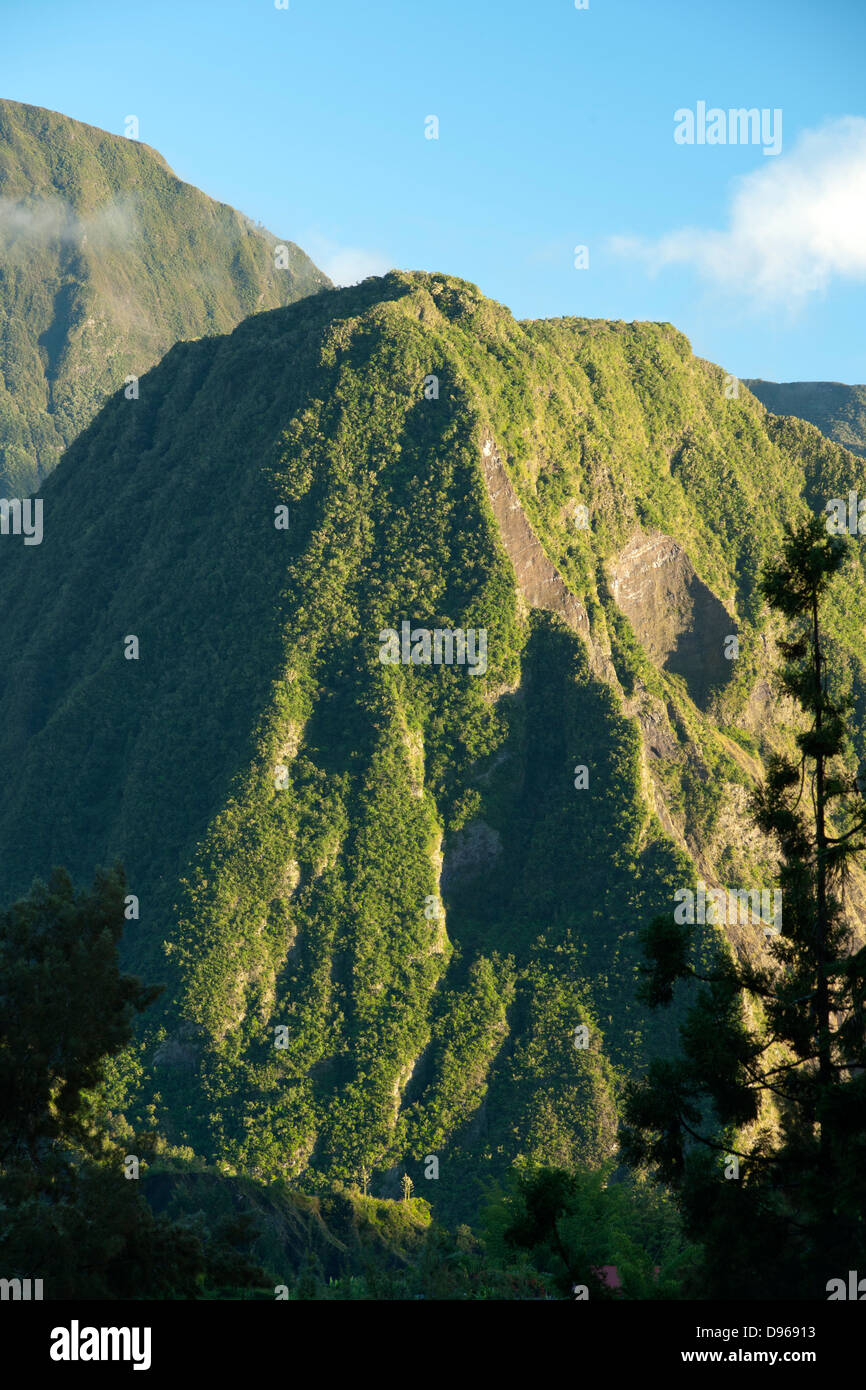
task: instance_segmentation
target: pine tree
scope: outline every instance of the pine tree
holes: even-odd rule
[[[815,517],[786,532],[781,559],[763,572],[762,593],[791,629],[779,648],[785,661],[779,684],[805,712],[795,756],[769,756],[766,780],[752,798],[756,824],[776,840],[781,854],[782,924],[762,959],[736,959],[726,949],[701,973],[692,962],[692,929],[665,917],[652,922],[644,942],[650,962],[642,997],[655,1006],[671,1003],[676,981],[693,977],[702,985],[681,1033],[680,1059],[653,1063],[645,1079],[629,1087],[622,1135],[624,1155],[634,1163],[648,1163],[676,1193],[690,1234],[705,1247],[704,1294],[720,1297],[823,1297],[829,1280],[857,1268],[866,1274],[866,1223],[862,1176],[866,1168],[866,948],[858,948],[846,925],[842,898],[852,859],[865,851],[866,813],[858,783],[845,769],[852,752],[846,732],[847,703],[834,695],[821,616],[822,599],[844,563],[847,540],[828,534],[824,518]]]

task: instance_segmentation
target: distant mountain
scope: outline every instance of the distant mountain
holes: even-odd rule
[[[143,375],[178,340],[227,332],[251,313],[290,303],[331,284],[296,245],[285,242],[287,269],[276,268],[277,239],[234,210],[178,179],[158,153],[147,146],[40,108],[0,99],[0,496],[21,496],[33,490],[109,395],[124,388],[126,377]]]
[[[763,559],[778,552],[784,521],[866,482],[866,467],[806,422],[770,416],[748,392],[727,400],[724,371],[696,357],[671,325],[566,319],[521,323],[471,285],[442,275],[396,273],[249,318],[229,335],[176,345],[141,382],[138,401],[116,392],[42,486],[43,543],[0,537],[0,902],[10,901],[58,862],[86,881],[97,863],[123,858],[137,903],[126,932],[127,964],[168,987],[142,1044],[114,1074],[115,1103],[144,1124],[148,1102],[171,1139],[249,1175],[315,1186],[370,1170],[375,1194],[398,1196],[403,1171],[444,1210],[464,1213],[519,1154],[566,1166],[599,1163],[614,1154],[621,1083],[675,1044],[678,1011],[654,1015],[636,1002],[641,928],[693,883],[756,889],[774,883],[774,856],[750,822],[747,800],[769,750],[794,746],[789,710],[770,684],[779,658],[757,584]],[[827,649],[853,700],[854,755],[862,755],[866,713],[864,556],[854,551],[827,623]],[[728,924],[730,949],[759,955],[765,943],[760,924]],[[865,921],[862,874],[851,882],[853,921]]]
[[[765,406],[776,415],[793,416],[809,421],[828,437],[861,456],[866,456],[866,386],[827,382],[805,382],[777,383],[756,379],[744,379],[744,383]]]

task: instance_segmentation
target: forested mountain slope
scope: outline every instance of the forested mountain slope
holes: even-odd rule
[[[778,383],[761,380],[746,380],[745,384],[773,414],[799,417],[817,426],[825,435],[859,455],[866,455],[866,386],[845,384],[834,382],[802,382]]]
[[[288,242],[277,256],[278,239],[242,215],[177,178],[159,154],[148,146],[37,107],[0,99],[0,494],[19,497],[32,492],[107,397],[150,368],[178,340],[228,332],[247,315],[294,301],[331,284],[298,247]]]
[[[777,550],[783,523],[864,482],[864,463],[803,422],[769,416],[747,391],[728,400],[723,370],[697,358],[672,326],[569,319],[519,323],[470,284],[440,275],[395,273],[249,318],[227,336],[176,345],[142,381],[138,401],[116,392],[45,483],[43,543],[0,540],[0,757],[7,774],[0,820],[0,898],[9,900],[58,862],[85,880],[96,863],[122,858],[139,907],[126,932],[127,959],[148,979],[167,982],[158,1021],[114,1078],[116,1104],[138,1115],[150,1101],[169,1137],[238,1170],[313,1185],[372,1171],[374,1191],[395,1196],[404,1170],[424,1195],[457,1213],[519,1153],[568,1166],[613,1154],[620,1081],[674,1041],[677,1011],[657,1019],[635,1003],[640,928],[696,881],[747,889],[773,885],[773,856],[749,822],[745,802],[767,749],[791,741],[790,713],[771,687],[776,645],[756,588],[762,560]],[[863,755],[865,594],[862,552],[853,550],[829,625],[832,665],[854,702],[851,758]],[[406,620],[424,657],[423,629],[472,631],[471,666],[381,660]],[[726,929],[731,950],[760,951],[762,927],[739,922]],[[851,913],[864,920],[862,883],[854,881]]]

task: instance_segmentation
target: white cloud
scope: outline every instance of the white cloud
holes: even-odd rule
[[[318,266],[338,286],[353,285],[370,276],[381,276],[393,268],[393,263],[383,253],[362,248],[341,245],[317,232],[312,232],[301,242],[304,248]]]
[[[653,270],[675,264],[693,266],[707,281],[769,301],[801,303],[808,295],[825,290],[833,279],[866,280],[866,118],[844,117],[801,135],[792,152],[740,179],[734,189],[727,230],[685,227],[654,239],[615,237],[609,243],[614,253],[640,258]]]
[[[123,245],[135,234],[136,224],[135,208],[132,199],[120,197],[106,204],[87,217],[81,219],[63,199],[44,199],[28,203],[0,197],[0,245],[7,249],[19,243],[25,247],[33,242],[44,243],[55,241],[77,244],[87,238],[104,245]]]

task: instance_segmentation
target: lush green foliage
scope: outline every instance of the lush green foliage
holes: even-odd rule
[[[601,324],[577,319],[522,325],[468,284],[442,276],[395,274],[249,318],[229,336],[176,346],[142,381],[139,401],[111,400],[44,484],[45,538],[37,548],[7,537],[0,549],[0,758],[13,770],[0,813],[0,892],[8,899],[51,863],[64,862],[78,879],[120,855],[142,910],[127,934],[126,959],[146,977],[168,985],[149,1026],[110,1071],[112,1105],[140,1125],[152,1114],[171,1140],[228,1169],[321,1190],[371,1169],[376,1196],[396,1197],[404,1170],[436,1208],[462,1220],[516,1159],[598,1168],[612,1156],[621,1083],[672,1048],[679,1014],[658,1023],[634,997],[641,930],[696,873],[688,851],[752,874],[762,854],[721,829],[718,802],[758,771],[757,757],[721,729],[738,728],[759,752],[794,734],[779,719],[748,720],[766,620],[756,599],[756,563],[781,537],[781,515],[805,513],[811,479],[857,462],[806,425],[780,443],[753,398],[725,399],[723,373],[693,357],[670,325]],[[655,665],[612,605],[604,568],[640,524],[681,537],[703,582],[728,602],[744,647],[739,669],[703,709],[691,698],[688,676]],[[543,548],[589,612],[595,656],[611,648],[621,684],[557,616],[525,610],[485,489],[480,442],[491,432]],[[489,670],[381,664],[378,633],[406,619],[423,626],[487,629]],[[853,566],[833,621],[852,695],[862,702],[864,597]],[[672,748],[648,760],[635,711],[655,700]],[[590,507],[590,528],[576,532],[566,513],[580,499]],[[140,660],[124,660],[126,635],[139,636]],[[440,1179],[424,1179],[429,1154],[440,1157]],[[589,787],[575,789],[575,766],[587,766]],[[273,525],[280,506],[291,513],[287,531]],[[439,378],[438,399],[423,393],[429,375]]]

